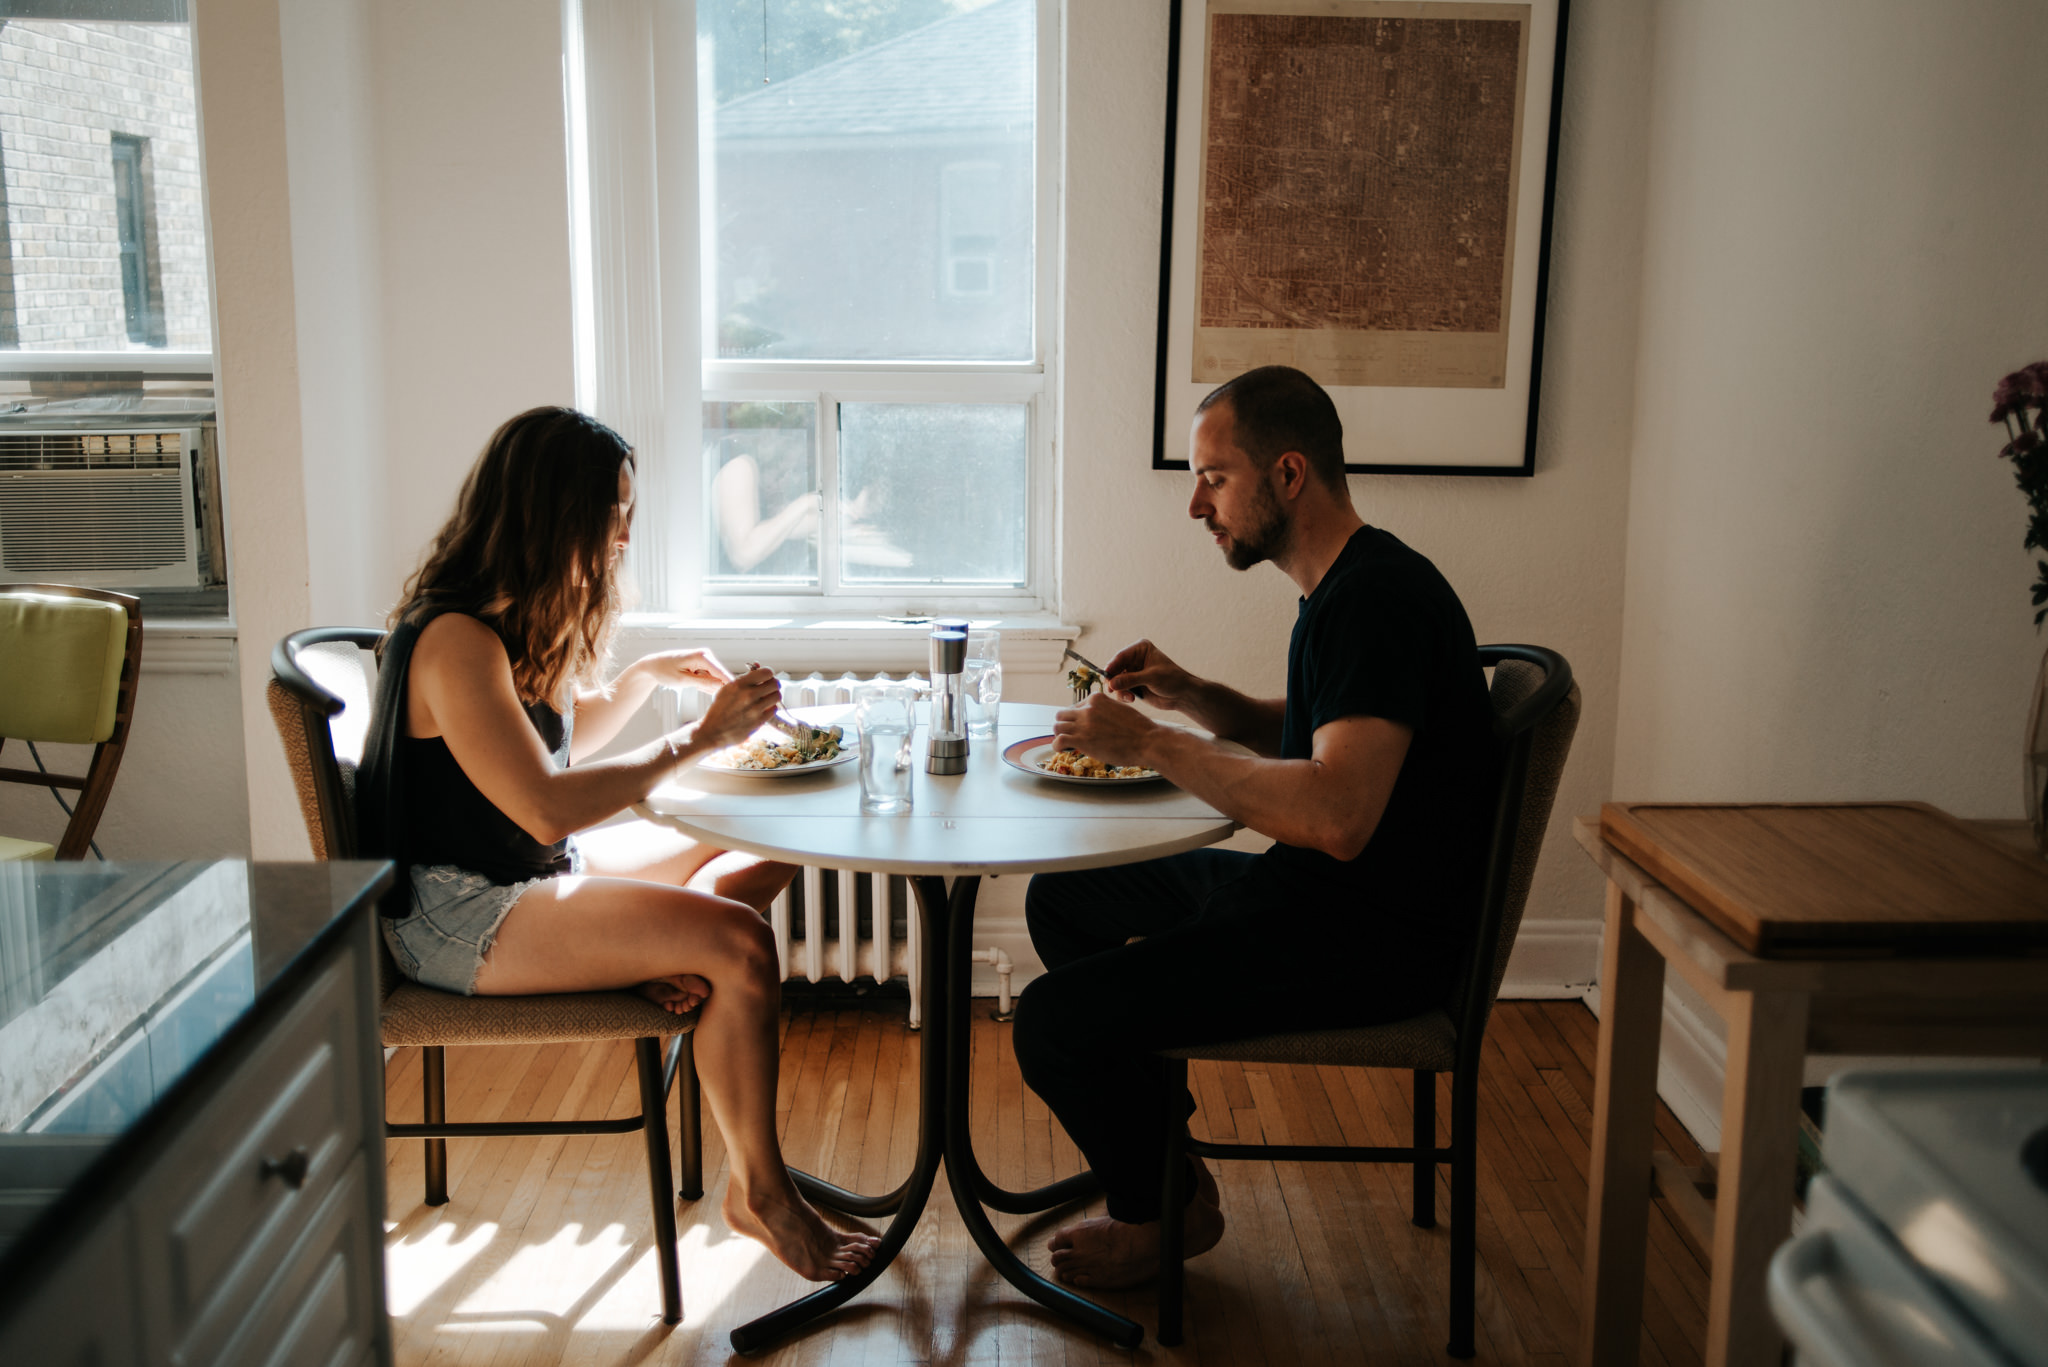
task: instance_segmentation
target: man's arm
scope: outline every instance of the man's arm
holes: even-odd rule
[[[1142,640],[1116,653],[1106,668],[1108,689],[1126,702],[1141,698],[1162,709],[1179,711],[1216,736],[1239,743],[1261,755],[1277,756],[1280,750],[1285,700],[1253,698],[1225,685],[1195,676],[1175,663],[1149,640]]]
[[[1056,741],[1110,764],[1149,766],[1242,825],[1286,844],[1315,849],[1345,862],[1357,857],[1371,840],[1385,809],[1414,733],[1408,726],[1381,717],[1345,717],[1316,728],[1309,759],[1291,760],[1234,754],[1211,740],[1153,722],[1135,709],[1108,697],[1094,697],[1083,707],[1059,713]]]

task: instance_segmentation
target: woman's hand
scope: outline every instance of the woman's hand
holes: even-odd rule
[[[732,681],[735,676],[713,653],[707,650],[661,652],[645,656],[634,664],[657,686],[694,687],[707,692],[712,692]]]
[[[780,704],[780,686],[773,673],[764,666],[757,665],[718,688],[695,730],[695,739],[701,747],[721,748],[743,741],[764,724]]]

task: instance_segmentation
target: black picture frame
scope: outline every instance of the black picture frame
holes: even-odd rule
[[[1402,462],[1346,462],[1347,474],[1406,474],[1526,478],[1534,475],[1548,291],[1570,0],[1554,0],[1556,11],[1548,97],[1535,285],[1531,302],[1532,333],[1527,374],[1527,408],[1519,463],[1451,464]],[[1170,393],[1169,356],[1173,334],[1174,249],[1181,149],[1182,60],[1185,0],[1170,0],[1159,284],[1151,463],[1154,470],[1188,471],[1189,461],[1169,452]],[[1194,0],[1205,15],[1209,0]],[[1532,69],[1539,55],[1532,49],[1529,56]],[[1343,386],[1329,386],[1335,396]]]

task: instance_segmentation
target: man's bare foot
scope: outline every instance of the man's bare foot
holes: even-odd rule
[[[1138,1286],[1158,1274],[1160,1259],[1160,1223],[1128,1224],[1099,1216],[1062,1229],[1048,1242],[1054,1278],[1077,1287],[1104,1289]],[[1224,1220],[1219,1207],[1199,1195],[1187,1207],[1182,1255],[1190,1259],[1215,1247],[1224,1233]]]
[[[880,1240],[866,1233],[843,1233],[826,1224],[819,1215],[792,1187],[784,1195],[746,1199],[730,1187],[722,1207],[725,1220],[734,1231],[755,1239],[798,1274],[813,1281],[835,1281],[859,1271],[871,1261]]]
[[[707,980],[695,974],[680,974],[651,980],[638,985],[634,990],[672,1013],[685,1014],[701,1006],[710,993],[712,987]]]

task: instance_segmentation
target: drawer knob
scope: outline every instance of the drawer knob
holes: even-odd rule
[[[310,1157],[306,1148],[302,1146],[293,1148],[283,1159],[264,1158],[261,1165],[262,1177],[277,1177],[294,1190],[302,1188],[308,1177],[310,1166]]]

